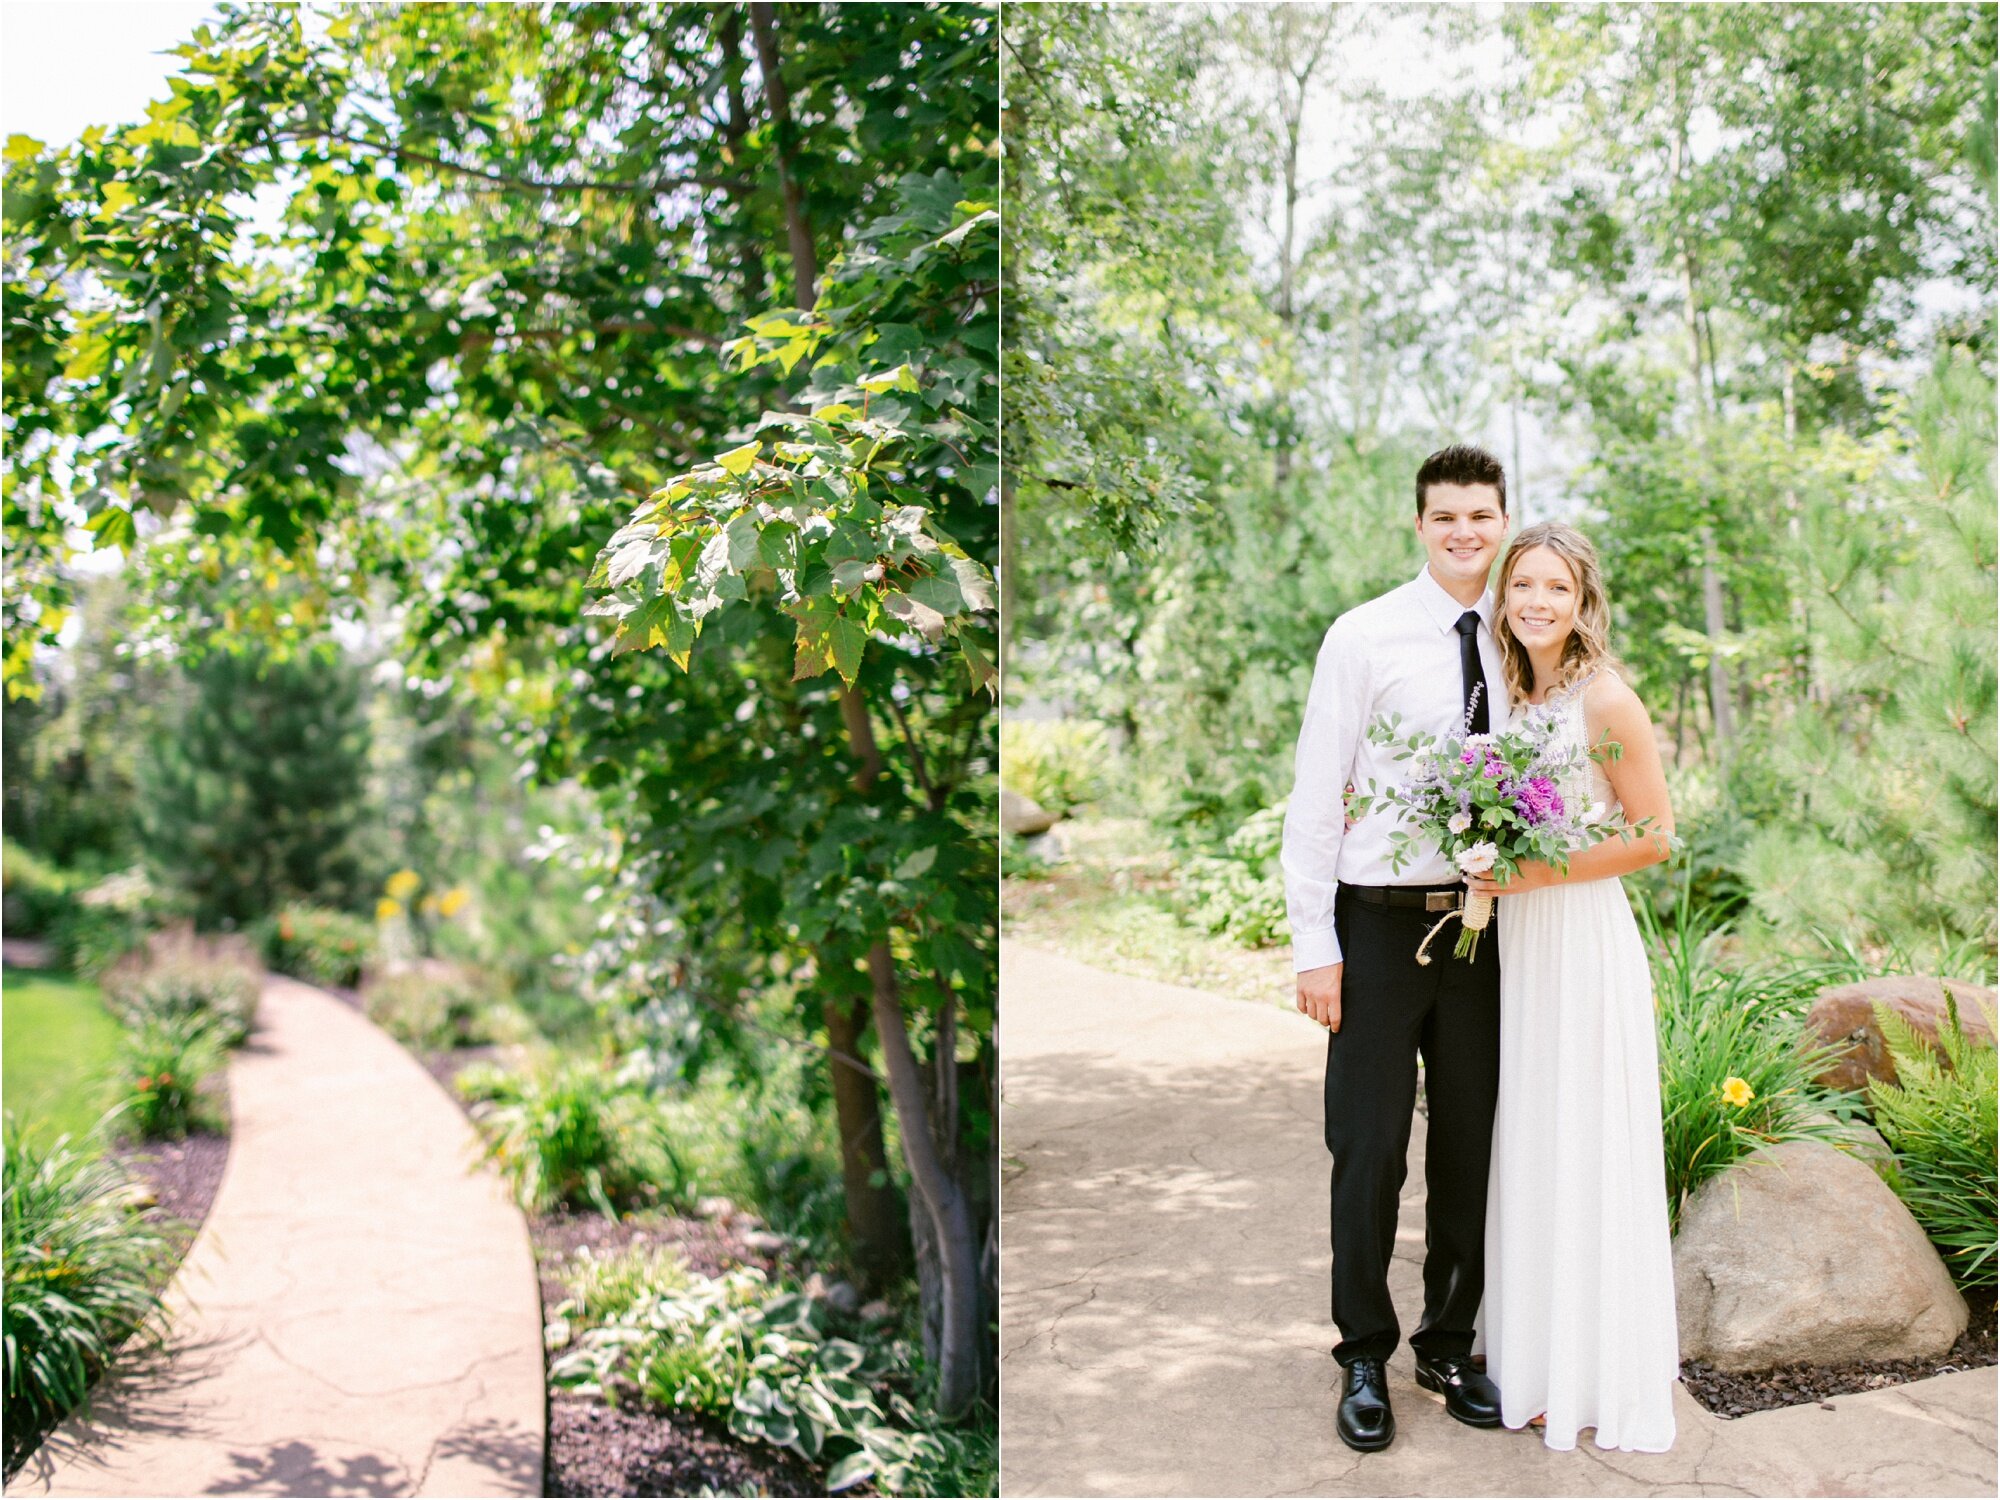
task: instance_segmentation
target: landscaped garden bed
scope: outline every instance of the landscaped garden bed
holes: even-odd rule
[[[786,1129],[745,1103],[752,1124],[726,1126],[727,1090],[668,1106],[662,1122],[649,1121],[645,1091],[574,1055],[565,1060],[541,1044],[475,1044],[411,1050],[481,1130],[520,1194],[536,1257],[549,1360],[545,1493],[555,1495],[978,1493],[992,1490],[991,1423],[959,1433],[928,1414],[906,1306],[888,1299],[866,1300],[821,1249],[826,1224],[774,1226],[764,1212],[825,1213],[796,1205],[766,1211],[691,1186],[727,1175],[745,1129],[766,1138],[746,1154],[769,1157]],[[611,1214],[589,1204],[578,1161],[563,1159],[563,1143],[595,1139],[601,1130],[609,1155],[596,1163],[598,1185],[620,1200]]]
[[[1966,1299],[1972,1315],[1967,1330],[1948,1353],[1938,1358],[1828,1365],[1791,1365],[1760,1373],[1730,1374],[1698,1361],[1682,1361],[1681,1383],[1707,1410],[1727,1419],[1788,1406],[1812,1403],[1831,1404],[1832,1398],[1978,1368],[1993,1367],[2000,1359],[1996,1354],[1995,1296],[1992,1287],[1967,1292]]]

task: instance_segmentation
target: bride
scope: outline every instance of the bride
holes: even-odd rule
[[[1673,823],[1653,728],[1643,704],[1619,676],[1607,644],[1609,613],[1594,547],[1570,525],[1544,522],[1522,530],[1502,561],[1497,589],[1504,670],[1517,714],[1544,712],[1559,733],[1622,746],[1622,756],[1599,755],[1586,785],[1562,790],[1655,831],[1626,840],[1610,836],[1571,857],[1565,875],[1542,863],[1524,864],[1506,884],[1475,877],[1471,890],[1500,897],[1501,1063],[1485,1234],[1486,1289],[1481,1317],[1489,1374],[1502,1394],[1502,1421],[1511,1428],[1543,1424],[1548,1447],[1572,1450],[1582,1428],[1594,1428],[1597,1447],[1659,1453],[1672,1446],[1678,1346],[1664,1171],[1654,1006],[1646,953],[1619,878],[1667,858]]]

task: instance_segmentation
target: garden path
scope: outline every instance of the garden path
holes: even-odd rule
[[[73,1417],[56,1429],[7,1489],[9,1495],[540,1495],[545,1432],[541,1310],[532,1246],[522,1216],[495,1175],[482,1167],[472,1126],[418,1062],[350,1006],[308,985],[273,975],[264,986],[257,1029],[229,1066],[234,1136],[216,1201],[167,1293],[174,1329],[169,1349],[100,1384],[90,1421]]]
[[[1002,1438],[1008,1495],[1993,1495],[1995,1491],[1996,1370],[1976,1370],[1728,1422],[1676,1389],[1677,1446],[1665,1455],[1599,1453],[1587,1437],[1574,1453],[1551,1452],[1534,1436],[1461,1427],[1415,1388],[1406,1346],[1389,1364],[1399,1435],[1388,1451],[1364,1457],[1342,1446],[1332,1427],[1338,1384],[1326,1311],[1327,1165],[1321,1134],[1324,1035],[1290,1008],[1263,1007],[1103,971],[1011,942],[1002,946],[1003,1146]],[[1415,1326],[1421,1303],[1424,1118],[1417,1117],[1391,1284],[1405,1329]]]

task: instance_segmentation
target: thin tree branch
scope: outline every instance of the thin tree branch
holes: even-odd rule
[[[753,185],[741,178],[704,175],[675,176],[644,180],[592,180],[569,182],[534,179],[468,166],[402,145],[328,130],[283,132],[265,137],[273,143],[324,140],[376,151],[400,161],[416,162],[487,183],[495,190],[524,191],[548,195],[592,191],[651,196],[682,186],[698,186],[733,191],[749,190]]]

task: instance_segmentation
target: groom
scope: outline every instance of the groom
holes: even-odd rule
[[[1452,445],[1426,458],[1416,476],[1416,529],[1428,559],[1415,579],[1338,617],[1318,656],[1301,730],[1282,853],[1297,975],[1297,1008],[1328,1029],[1324,1135],[1332,1157],[1332,1305],[1345,1381],[1336,1424],[1342,1440],[1359,1452],[1387,1448],[1396,1432],[1384,1369],[1401,1333],[1388,1285],[1421,1055],[1426,1077],[1427,1117],[1424,1312],[1410,1339],[1419,1387],[1442,1397],[1452,1417],[1478,1428],[1500,1425],[1499,1392],[1471,1358],[1475,1316],[1481,1302],[1487,1181],[1499,1056],[1499,946],[1490,932],[1473,963],[1444,955],[1424,968],[1414,957],[1427,932],[1461,898],[1464,883],[1437,849],[1395,873],[1388,857],[1393,817],[1377,813],[1346,827],[1343,789],[1400,781],[1407,771],[1366,735],[1378,715],[1400,714],[1402,731],[1454,732],[1469,712],[1475,733],[1500,728],[1505,711],[1491,706],[1504,685],[1487,580],[1507,531],[1505,474],[1497,459],[1478,447]]]

